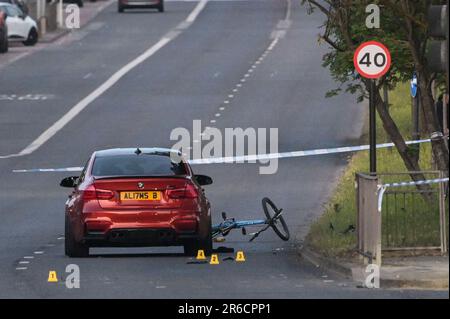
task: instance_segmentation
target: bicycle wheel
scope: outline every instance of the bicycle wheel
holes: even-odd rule
[[[262,203],[264,212],[270,225],[278,236],[284,241],[288,241],[290,237],[290,234],[286,223],[282,215],[280,215],[281,211],[276,206],[269,198],[263,198]]]

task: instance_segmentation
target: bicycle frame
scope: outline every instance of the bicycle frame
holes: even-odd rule
[[[226,220],[219,224],[213,225],[212,230],[212,234],[213,238],[218,237],[216,236],[222,235],[226,236],[230,230],[235,229],[247,227],[266,225],[268,224],[267,220],[250,220],[236,221],[233,219],[228,219],[230,220]]]

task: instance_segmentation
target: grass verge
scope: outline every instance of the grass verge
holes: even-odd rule
[[[356,236],[354,229],[356,221],[355,172],[368,172],[369,162],[369,152],[358,152],[350,159],[349,164],[339,182],[334,194],[325,208],[325,212],[318,220],[314,222],[306,239],[307,245],[317,252],[330,257],[341,257],[353,254],[356,244]],[[385,227],[387,223],[383,224],[383,238],[385,242],[390,239],[393,245],[406,245],[410,242],[418,239],[417,232],[427,237],[419,240],[427,240],[434,245],[436,238],[436,220],[438,232],[439,222],[436,218],[436,208],[432,209],[431,218],[423,218],[413,221],[420,226],[412,235],[400,235],[401,231],[408,231],[409,226],[408,219],[411,214],[410,206],[416,209],[418,213],[428,211],[430,214],[430,209],[419,196],[415,196],[410,199],[404,199],[404,204],[393,214],[386,219],[391,227]],[[407,140],[411,138],[411,101],[408,84],[402,84],[390,93],[390,111],[400,130]],[[378,171],[383,173],[402,172],[407,172],[402,160],[395,148],[377,150]],[[422,170],[432,170],[430,144],[421,144],[420,149],[420,162]],[[382,126],[380,118],[377,122],[377,143],[388,142],[388,138]],[[367,135],[362,140],[367,143]],[[410,179],[407,175],[404,179]]]

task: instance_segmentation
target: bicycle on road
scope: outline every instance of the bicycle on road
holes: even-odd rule
[[[290,237],[290,234],[286,223],[283,217],[283,209],[278,209],[276,205],[267,197],[262,200],[263,211],[267,219],[255,220],[244,220],[238,221],[233,218],[227,218],[227,213],[222,213],[223,222],[212,226],[212,237],[215,238],[227,236],[233,229],[241,229],[243,235],[247,235],[246,227],[251,227],[264,226],[256,232],[247,234],[251,236],[249,241],[251,242],[259,236],[263,232],[270,228],[272,228],[277,235],[284,241],[288,241]]]

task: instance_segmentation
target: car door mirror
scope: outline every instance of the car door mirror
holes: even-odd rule
[[[213,181],[211,177],[203,175],[195,175],[195,179],[200,186],[204,186],[213,184]]]
[[[67,177],[63,179],[60,183],[61,188],[62,187],[73,188],[77,185],[78,176],[73,176],[71,177]]]

